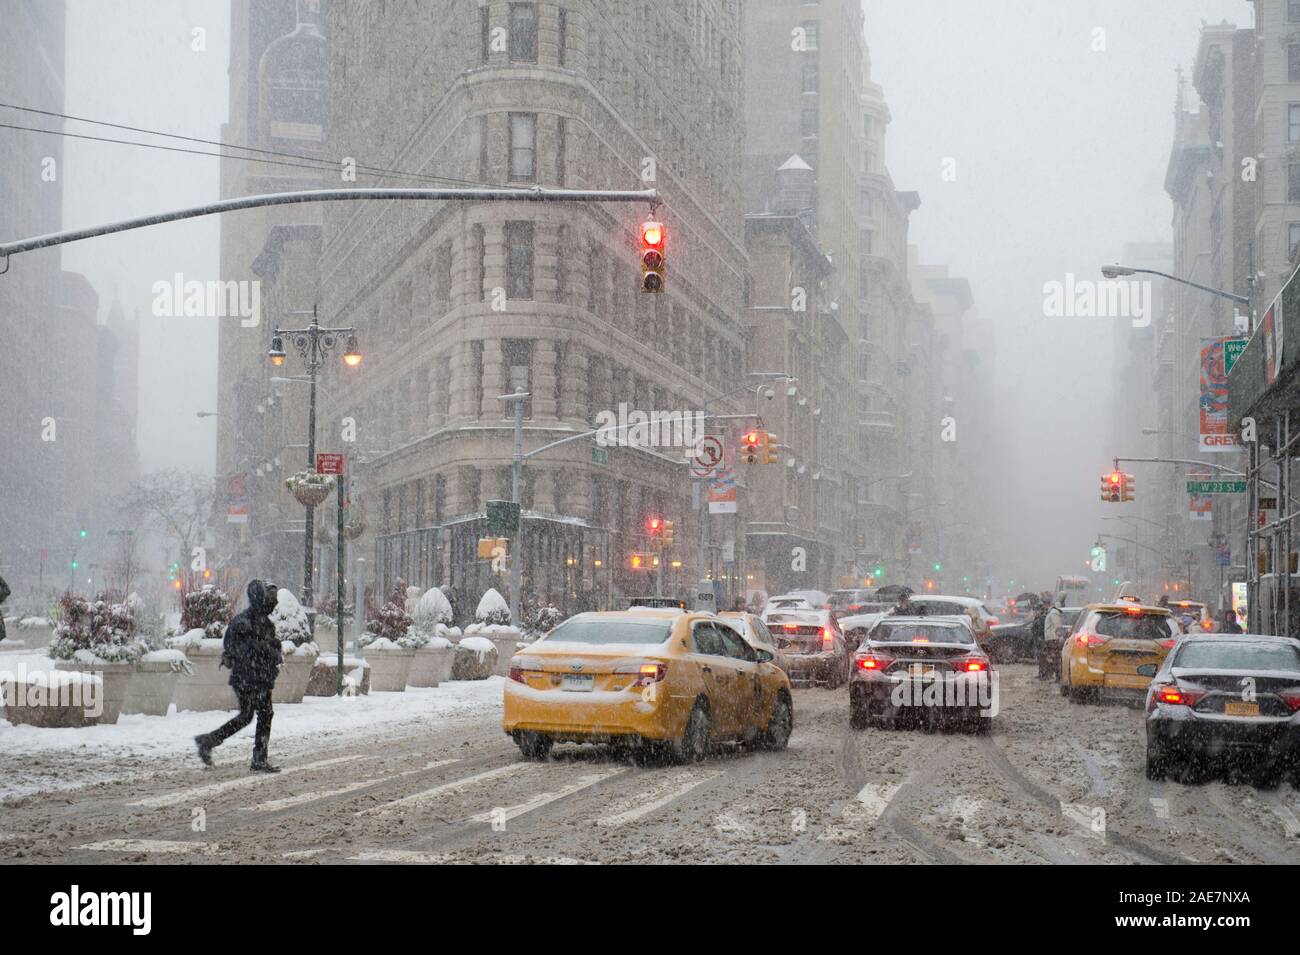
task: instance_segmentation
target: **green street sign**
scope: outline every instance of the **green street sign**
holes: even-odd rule
[[[608,451],[604,448],[594,445],[591,449],[591,459],[594,464],[607,465],[609,458]]]
[[[1187,493],[1200,495],[1222,493],[1245,493],[1247,489],[1246,481],[1192,481],[1188,480],[1187,485]]]
[[[1237,360],[1244,351],[1248,343],[1249,339],[1229,339],[1224,341],[1224,357],[1225,373],[1230,373]]]

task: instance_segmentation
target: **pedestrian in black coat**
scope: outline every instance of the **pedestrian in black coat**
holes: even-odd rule
[[[0,605],[10,596],[10,588],[2,577],[0,577]],[[0,640],[5,640],[6,633],[3,616],[3,611],[0,607]]]
[[[212,765],[211,750],[256,719],[255,742],[251,770],[259,772],[279,772],[267,759],[272,716],[272,690],[283,660],[281,645],[269,616],[276,606],[278,591],[276,585],[267,581],[252,580],[247,587],[248,607],[231,620],[225,631],[222,664],[231,670],[229,683],[239,699],[239,714],[211,733],[195,737],[199,758],[207,765]]]

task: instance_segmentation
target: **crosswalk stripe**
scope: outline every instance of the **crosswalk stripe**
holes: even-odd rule
[[[284,768],[280,774],[272,775],[249,775],[218,783],[205,785],[136,801],[126,804],[131,807],[161,808],[212,797],[228,791],[248,787],[286,776],[370,757],[360,754],[333,758]]]
[[[594,824],[603,827],[612,827],[634,822],[662,808],[697,787],[723,774],[719,771],[703,773],[686,773],[662,781],[634,799],[618,804],[614,811],[597,819]]]
[[[839,842],[853,838],[859,825],[865,824],[866,829],[873,828],[887,809],[893,797],[911,777],[906,780],[895,783],[867,783],[843,809],[838,819],[828,825],[817,837],[820,842]]]
[[[387,812],[399,807],[423,801],[442,794],[456,792],[474,785],[526,770],[535,764],[523,764],[513,763],[508,765],[485,771],[445,783],[435,787],[375,806],[356,811],[353,815],[360,816]]]
[[[221,850],[217,843],[143,839],[113,839],[76,846],[75,850],[137,852],[168,854],[215,854]]]
[[[470,820],[476,822],[503,823],[556,801],[610,778],[625,773],[627,769],[611,769],[581,776],[575,782],[552,793],[541,793],[523,803],[510,807],[498,807],[473,815]]]
[[[458,762],[457,758],[430,762],[421,768],[408,770],[392,775],[374,777],[353,782],[341,787],[327,790],[319,790],[271,800],[250,806],[242,807],[242,811],[259,812],[277,811],[324,799],[346,794],[357,790],[381,784],[387,781],[399,779]]]

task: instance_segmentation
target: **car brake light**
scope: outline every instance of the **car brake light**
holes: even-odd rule
[[[857,665],[859,669],[867,671],[878,671],[884,669],[884,661],[879,658],[873,656],[857,657]]]
[[[1155,692],[1155,698],[1158,702],[1171,705],[1193,706],[1205,695],[1204,691],[1194,692],[1185,690],[1173,684],[1167,684],[1158,687]]]
[[[1075,636],[1075,641],[1079,646],[1088,647],[1099,645],[1108,641],[1108,638],[1093,634],[1085,633],[1080,633]]]
[[[1292,712],[1300,711],[1300,692],[1292,692],[1280,694],[1280,697]]]
[[[1169,638],[1160,642],[1162,648],[1168,649],[1172,649],[1177,641],[1173,638]]]
[[[976,659],[970,659],[956,662],[956,669],[960,672],[982,672],[988,670],[988,665],[985,661]]]
[[[509,679],[522,684],[526,684],[525,674],[539,674],[541,670],[530,669],[520,666],[512,665],[509,669]]]
[[[833,647],[833,631],[828,627],[824,627],[821,632],[822,644],[824,649],[829,649]]]

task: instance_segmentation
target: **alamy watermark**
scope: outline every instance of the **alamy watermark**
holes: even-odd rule
[[[81,709],[86,717],[97,718],[103,714],[103,680],[95,674],[78,671],[61,671],[29,670],[21,663],[16,670],[0,670],[0,699],[7,710],[23,707],[30,708],[56,707]]]
[[[1043,309],[1046,317],[1112,318],[1131,319],[1134,327],[1141,328],[1149,326],[1152,316],[1152,283],[1145,280],[1093,279],[1076,279],[1075,273],[1067,273],[1063,282],[1052,280],[1043,285]]]
[[[602,410],[595,415],[596,443],[603,447],[680,448],[693,452],[697,445],[705,435],[705,412],[692,410],[660,411],[629,410],[627,403],[619,403],[617,410]]]
[[[222,318],[236,316],[240,318],[242,327],[257,327],[260,323],[260,280],[201,281],[195,280],[186,281],[183,273],[178,272],[169,280],[159,280],[152,285],[152,314],[156,317]]]

